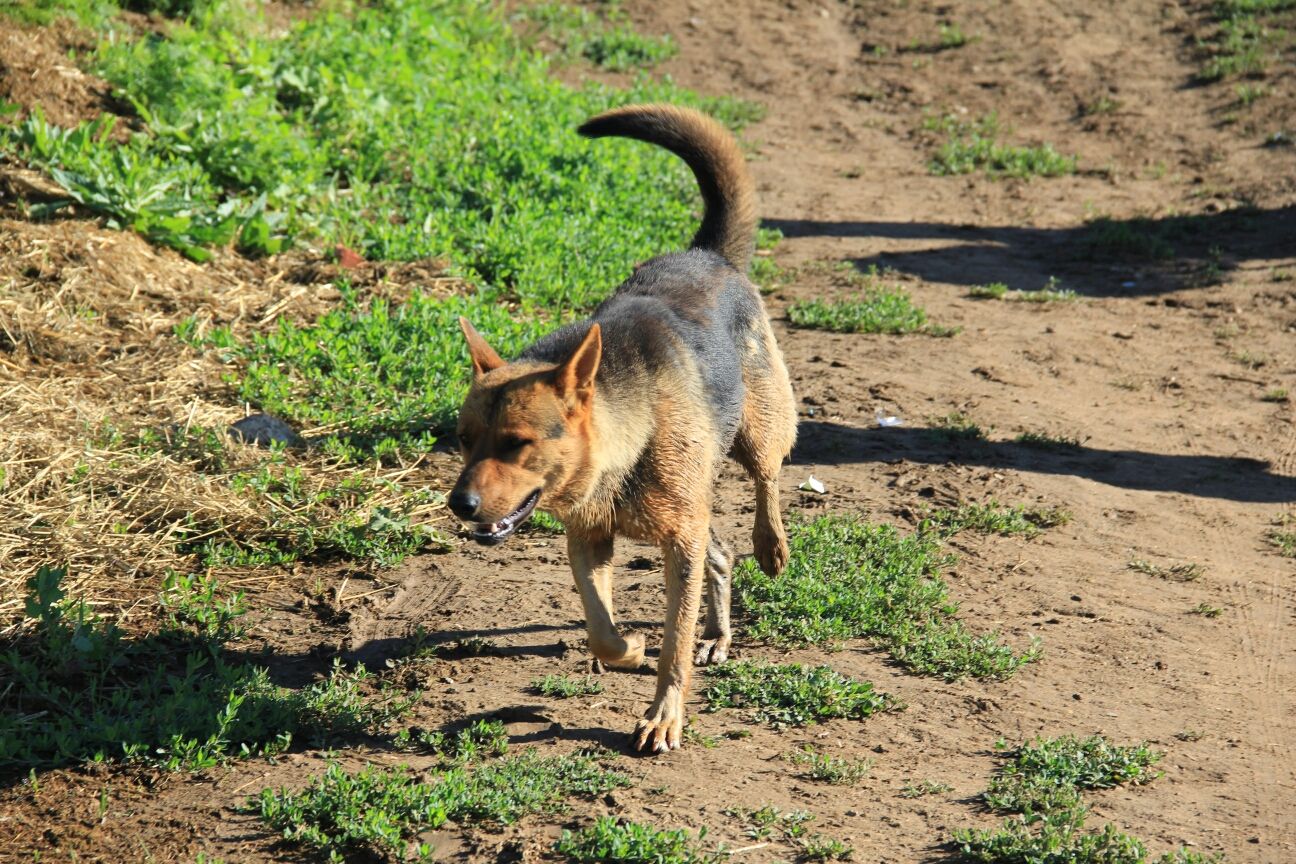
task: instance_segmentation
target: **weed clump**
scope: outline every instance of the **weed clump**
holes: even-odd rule
[[[138,761],[172,770],[201,770],[238,757],[275,754],[301,739],[322,744],[349,735],[378,731],[406,711],[413,700],[388,694],[376,699],[363,694],[369,675],[362,666],[350,673],[336,663],[328,678],[297,691],[274,686],[265,669],[229,661],[222,644],[236,632],[235,621],[243,612],[241,595],[224,595],[214,581],[186,577],[169,580],[163,600],[171,618],[165,630],[150,637],[130,638],[113,624],[97,617],[83,601],[71,601],[62,586],[65,570],[43,567],[29,583],[26,611],[33,628],[0,654],[0,677],[7,681],[4,708],[0,710],[0,767],[49,767],[83,762]]]
[[[707,687],[701,693],[708,712],[728,708],[748,709],[755,720],[779,728],[809,725],[835,718],[864,719],[876,712],[896,708],[896,703],[888,696],[875,692],[871,683],[852,680],[826,666],[808,668],[797,664],[774,664],[759,662],[734,662],[714,668],[709,674]]]
[[[776,580],[765,575],[749,561],[735,569],[735,587],[752,636],[787,645],[819,644],[853,638],[867,638],[886,648],[898,662],[913,672],[953,679],[965,677],[1006,678],[1039,655],[1034,646],[1019,654],[1000,642],[996,633],[974,635],[955,616],[957,609],[939,572],[951,559],[940,551],[938,538],[928,531],[904,537],[892,526],[866,524],[846,516],[830,516],[809,520],[794,520],[789,527],[790,558],[786,569]]]

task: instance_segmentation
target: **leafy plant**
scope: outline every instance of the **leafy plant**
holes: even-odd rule
[[[946,537],[968,530],[1007,536],[1020,535],[1030,538],[1038,535],[1041,529],[1054,527],[1068,523],[1072,517],[1069,512],[1061,508],[1010,506],[991,500],[983,504],[975,503],[964,503],[953,509],[941,509],[931,512],[920,525],[920,531],[933,530]]]
[[[1057,176],[1075,173],[1077,157],[1061,155],[1049,144],[1032,147],[1003,145],[997,142],[1000,131],[996,115],[991,114],[971,123],[950,115],[927,119],[923,128],[947,137],[928,166],[931,173],[938,175],[957,175],[983,170],[992,176],[1026,177],[1039,176]]]
[[[1114,787],[1124,783],[1143,784],[1161,775],[1151,767],[1163,756],[1142,744],[1127,746],[1113,745],[1100,735],[1085,738],[1067,736],[1051,739],[1040,738],[1017,749],[1009,762],[1000,769],[983,798],[993,810],[1016,813],[1045,812],[1072,807],[1079,803],[1079,791]]]
[[[602,862],[606,864],[714,864],[722,859],[723,855],[702,851],[705,829],[695,837],[683,830],[661,829],[608,816],[598,818],[594,824],[576,832],[564,830],[554,849],[574,862]]]
[[[583,678],[576,678],[568,676],[551,674],[532,682],[531,687],[542,695],[554,698],[570,698],[578,696],[595,695],[603,692],[603,685],[588,675]]]
[[[602,767],[594,758],[582,755],[544,757],[531,749],[518,756],[487,763],[470,771],[463,767],[451,768],[431,782],[421,782],[405,768],[385,769],[368,766],[352,774],[334,763],[303,792],[265,789],[249,804],[265,823],[282,832],[284,839],[328,853],[333,860],[343,860],[348,854],[365,853],[403,860],[410,845],[421,858],[432,851],[423,844],[412,844],[412,838],[420,831],[437,828],[446,823],[510,825],[527,814],[559,811],[565,799],[577,795],[598,795],[630,783],[625,775]]]
[[[810,779],[835,785],[854,785],[869,774],[872,768],[873,760],[866,758],[849,759],[816,752],[813,747],[807,745],[800,750],[790,754],[786,757],[795,764],[806,766],[806,774]]]
[[[809,668],[796,664],[784,665],[745,661],[729,663],[710,670],[707,687],[701,693],[707,711],[736,708],[748,710],[755,720],[775,727],[804,726],[836,718],[864,719],[877,711],[893,709],[898,706],[890,697],[875,692],[871,684],[850,679],[825,666]]]
[[[892,526],[867,524],[845,516],[829,516],[811,520],[793,520],[789,526],[790,559],[779,578],[766,577],[752,562],[743,562],[734,570],[737,593],[751,636],[787,645],[819,644],[853,638],[867,638],[886,648],[899,663],[914,672],[955,680],[964,676],[1006,678],[1039,655],[1034,645],[1019,655],[1000,642],[996,633],[974,635],[955,617],[957,610],[938,571],[949,562],[930,532],[904,537]]]

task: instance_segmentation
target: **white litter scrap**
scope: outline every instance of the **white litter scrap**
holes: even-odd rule
[[[903,426],[903,422],[898,416],[884,416],[878,415],[876,418],[877,425],[883,428]]]
[[[826,488],[822,481],[810,474],[809,478],[798,487],[801,491],[811,491],[820,494],[826,493]]]

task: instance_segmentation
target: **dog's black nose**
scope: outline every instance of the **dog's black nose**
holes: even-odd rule
[[[478,511],[481,505],[481,500],[479,495],[461,490],[454,490],[449,497],[449,506],[456,516],[464,520],[470,520]]]

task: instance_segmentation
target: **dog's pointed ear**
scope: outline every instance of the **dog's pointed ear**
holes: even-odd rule
[[[559,394],[569,398],[583,397],[592,392],[595,377],[601,360],[602,346],[600,324],[593,323],[583,340],[558,371],[556,383]]]
[[[466,339],[475,375],[480,376],[485,374],[506,364],[466,318],[461,316],[459,323]]]

